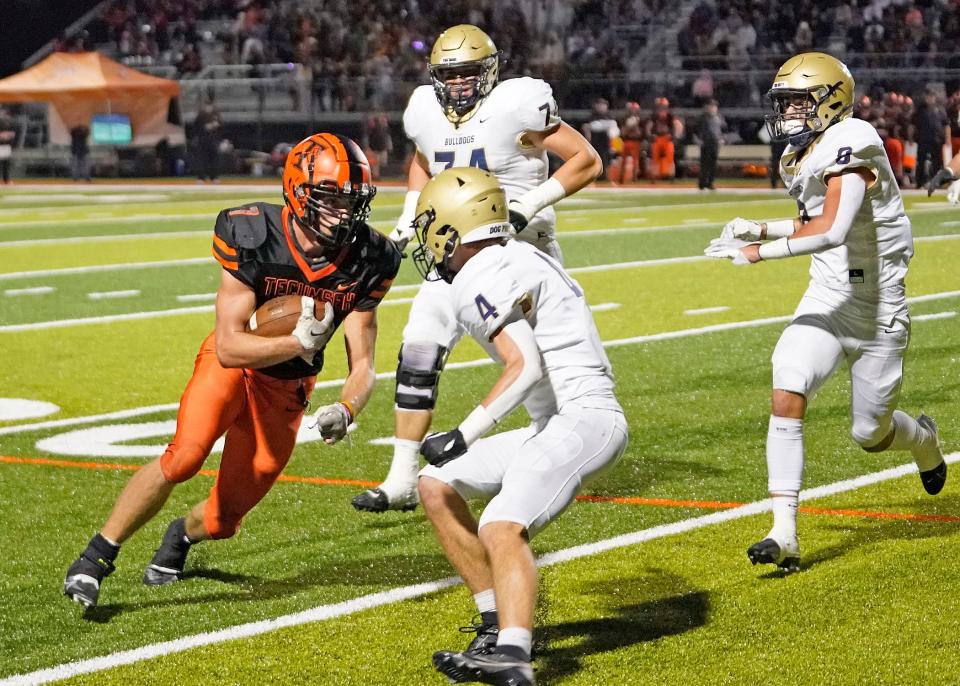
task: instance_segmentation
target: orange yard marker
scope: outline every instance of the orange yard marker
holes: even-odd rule
[[[580,495],[576,499],[584,502],[699,509],[732,509],[746,504],[739,502],[729,502],[614,496]],[[921,521],[952,523],[960,523],[960,516],[948,515],[856,510],[852,509],[821,508],[804,506],[799,508],[799,512],[823,516],[838,516],[864,518]],[[64,468],[137,471],[143,467],[138,464],[108,463],[73,460],[63,460],[33,457],[0,456],[0,463],[35,465]],[[281,474],[277,480],[283,482],[322,485],[373,487],[378,486],[380,482],[374,481],[323,478]],[[217,477],[217,470],[200,470],[199,474],[211,477]]]

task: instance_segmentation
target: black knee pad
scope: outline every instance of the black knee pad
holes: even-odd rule
[[[432,410],[435,405],[440,375],[447,357],[448,348],[432,343],[404,343],[401,348],[398,358],[398,366],[396,374],[396,389],[395,400],[397,408],[408,410]]]

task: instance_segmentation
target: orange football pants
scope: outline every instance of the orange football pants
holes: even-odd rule
[[[194,372],[182,396],[178,413],[176,434],[159,462],[167,482],[180,483],[191,478],[199,471],[217,439],[226,433],[220,468],[205,507],[204,525],[212,539],[228,538],[236,533],[244,516],[264,497],[288,462],[294,447],[306,400],[311,394],[315,381],[314,377],[287,380],[277,379],[253,370],[225,368],[220,365],[216,355],[214,336],[212,332],[203,342],[196,358]]]
[[[668,135],[660,135],[654,139],[651,149],[651,160],[655,177],[660,179],[673,178],[675,175],[675,166],[674,162],[675,147],[672,137]]]
[[[620,183],[626,183],[640,178],[644,175],[641,165],[641,151],[642,141],[633,139],[625,139],[623,142],[623,152],[621,160],[621,166]],[[629,157],[633,162],[633,170],[628,179],[627,171],[627,161]]]

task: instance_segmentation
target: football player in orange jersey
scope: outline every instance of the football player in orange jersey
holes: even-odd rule
[[[66,573],[63,594],[88,607],[96,605],[102,580],[112,572],[121,545],[161,509],[175,485],[196,475],[218,438],[227,433],[220,469],[208,498],[171,523],[142,579],[146,585],[163,585],[181,579],[189,547],[202,540],[234,536],[244,516],[265,496],[291,456],[301,419],[322,364],[325,345],[338,326],[343,325],[349,371],[337,403],[319,408],[313,421],[327,444],[340,440],[373,393],[377,307],[388,290],[400,264],[400,253],[392,242],[365,224],[375,192],[367,159],[353,140],[324,132],[301,141],[288,155],[283,176],[284,205],[256,203],[219,212],[214,231],[212,253],[223,267],[217,296],[215,330],[202,342],[192,376],[180,401],[176,434],[164,454],[135,473],[120,496],[106,522]],[[302,295],[302,313],[292,335],[265,338],[245,332],[245,325],[258,307],[277,295]]]

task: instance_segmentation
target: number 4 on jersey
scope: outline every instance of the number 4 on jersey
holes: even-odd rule
[[[490,318],[494,318],[498,316],[498,313],[495,307],[488,302],[482,294],[478,294],[475,298],[475,302],[482,320],[485,321]]]

